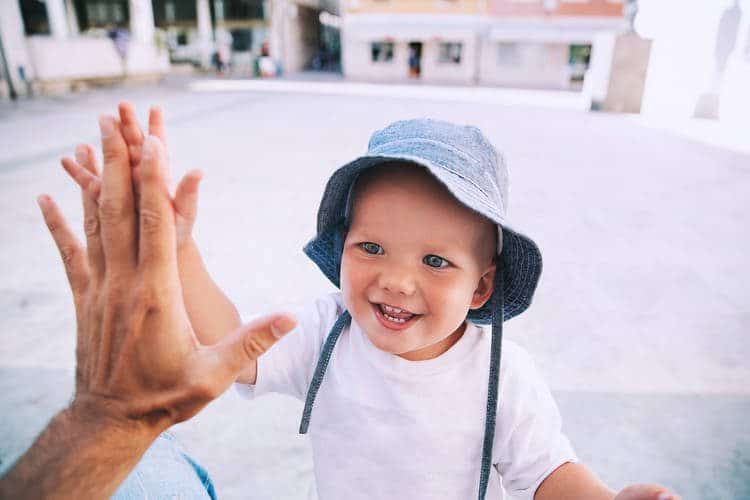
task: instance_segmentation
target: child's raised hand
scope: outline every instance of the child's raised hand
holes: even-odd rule
[[[667,488],[653,484],[638,484],[628,486],[621,491],[616,495],[615,500],[681,500],[681,497],[671,492]]]
[[[198,186],[203,174],[198,170],[191,170],[181,179],[172,198],[176,219],[176,233],[178,249],[190,241],[190,237],[197,213]],[[77,146],[74,159],[66,157],[61,160],[62,165],[66,171],[82,189],[83,204],[98,204],[101,185],[101,181],[95,153],[92,146],[85,144]],[[133,174],[134,191],[137,197],[140,187],[140,164],[144,137],[137,120],[133,107],[128,103],[121,103],[118,107],[120,119],[119,125],[128,147],[129,158]],[[149,112],[149,133],[156,136],[164,143],[166,135],[162,111],[157,107],[152,107]],[[165,172],[165,178],[169,179],[169,172]]]

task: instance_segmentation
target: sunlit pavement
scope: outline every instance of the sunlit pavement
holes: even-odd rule
[[[507,324],[507,336],[528,347],[558,398],[567,432],[582,458],[615,489],[632,482],[661,482],[694,499],[750,498],[750,363],[750,311],[747,304],[750,178],[750,157],[734,144],[691,139],[631,117],[582,112],[575,95],[462,89],[406,86],[402,89],[332,82],[246,82],[231,80],[171,80],[158,87],[106,89],[76,95],[0,105],[0,264],[0,329],[4,334],[0,359],[1,402],[0,455],[3,470],[25,449],[49,417],[69,399],[72,390],[74,330],[73,309],[61,264],[33,200],[40,192],[52,193],[77,228],[81,223],[78,193],[56,161],[79,141],[95,141],[97,114],[114,110],[119,99],[132,100],[144,117],[148,103],[160,104],[166,111],[174,178],[191,167],[204,169],[197,238],[211,272],[246,315],[296,306],[332,289],[299,250],[314,232],[315,212],[327,176],[337,166],[363,152],[370,132],[396,119],[426,116],[479,125],[509,160],[512,181],[510,219],[539,243],[545,258],[544,275],[531,310]],[[221,498],[298,499],[313,487],[308,438],[295,435],[302,405],[279,395],[247,403],[230,391],[194,420],[174,430],[215,479]]]

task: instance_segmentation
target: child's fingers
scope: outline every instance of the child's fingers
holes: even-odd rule
[[[199,170],[192,170],[183,177],[177,187],[174,202],[175,210],[177,214],[191,222],[195,219],[197,212],[197,208],[199,185],[202,178],[202,172]]]
[[[97,200],[99,195],[101,184],[100,179],[83,167],[77,162],[65,156],[61,161],[62,166],[69,175],[80,187],[85,196],[90,197],[92,199]]]
[[[166,145],[166,131],[162,109],[157,106],[151,106],[149,113],[149,134],[157,136],[161,140],[164,145]]]
[[[99,197],[101,190],[101,178],[97,175],[98,171],[94,151],[90,145],[79,145],[76,149],[76,158],[79,165],[83,165],[91,177],[87,188],[83,187],[82,200],[84,211],[84,231],[86,236],[89,267],[94,276],[98,279],[103,277],[105,268],[99,220]]]
[[[118,105],[121,127],[121,132],[128,146],[128,150],[130,158],[130,165],[135,166],[139,164],[141,159],[141,154],[144,137],[137,119],[133,106],[128,102],[123,102]]]
[[[100,171],[98,167],[95,150],[91,144],[82,144],[76,147],[76,159],[79,163],[81,165],[94,175],[98,177],[100,176]]]

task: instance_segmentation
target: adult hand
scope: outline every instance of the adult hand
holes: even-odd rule
[[[172,201],[175,214],[176,240],[178,251],[193,243],[191,236],[197,213],[198,192],[199,184],[202,178],[202,172],[196,168],[186,173],[177,185]],[[70,176],[81,188],[83,192],[98,203],[101,187],[101,178],[96,163],[95,151],[90,145],[82,144],[76,148],[75,159],[64,157],[61,162],[63,167]],[[137,210],[140,190],[140,166],[145,138],[139,124],[132,104],[123,102],[118,105],[120,131],[125,141],[132,170],[132,175]],[[166,128],[162,111],[159,107],[151,107],[149,111],[148,126],[149,134],[157,137],[166,146]],[[169,185],[169,164],[167,160],[162,166],[167,185]]]
[[[110,116],[100,119],[104,161],[99,202],[84,199],[86,251],[76,239],[53,200],[46,195],[38,198],[42,213],[62,257],[74,298],[77,322],[77,358],[75,395],[70,407],[56,417],[18,464],[0,483],[0,497],[46,497],[58,493],[71,498],[109,496],[157,435],[172,424],[190,418],[231,384],[246,363],[261,355],[295,324],[293,317],[283,314],[268,316],[243,327],[215,346],[203,346],[196,339],[183,305],[176,261],[175,216],[164,177],[165,153],[162,142],[153,135],[144,140],[140,169],[140,199],[136,208],[127,146],[116,120]]]

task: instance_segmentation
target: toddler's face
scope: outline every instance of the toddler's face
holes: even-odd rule
[[[481,307],[491,295],[495,267],[492,259],[496,246],[495,225],[462,205],[437,181],[422,168],[407,166],[381,166],[364,173],[358,181],[352,218],[345,240],[341,268],[341,285],[345,306],[373,344],[382,350],[412,360],[431,359],[443,353],[461,337],[465,328],[464,320],[469,309]]]

